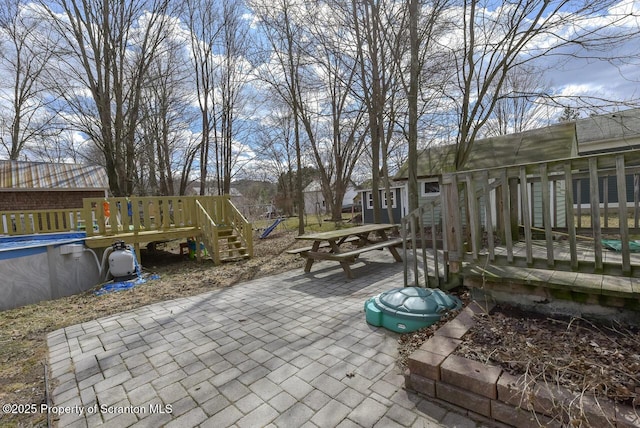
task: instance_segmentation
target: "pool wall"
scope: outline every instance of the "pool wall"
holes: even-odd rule
[[[56,234],[27,235],[8,237],[0,237],[0,310],[6,310],[46,300],[50,300],[79,293],[97,285],[100,280],[99,268],[93,253],[89,251],[77,251],[76,255],[69,251],[69,244],[83,245],[84,233],[62,233]]]

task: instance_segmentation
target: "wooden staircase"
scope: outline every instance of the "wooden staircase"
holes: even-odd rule
[[[217,251],[219,255],[219,262],[235,261],[250,258],[247,246],[243,242],[242,238],[233,227],[220,226],[222,227],[218,227],[217,240]]]
[[[207,206],[196,200],[197,223],[201,233],[200,237],[211,258],[216,265],[226,261],[233,261],[251,258],[253,253],[252,227],[232,203],[227,198],[223,207]],[[210,213],[216,214],[217,222],[212,219]]]

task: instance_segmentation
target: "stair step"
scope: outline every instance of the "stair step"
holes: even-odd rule
[[[225,238],[234,234],[234,229],[230,227],[218,227],[217,231],[220,238],[225,237]]]
[[[223,262],[228,262],[241,260],[250,258],[248,254],[241,254],[239,255],[223,257],[220,257],[220,261]]]

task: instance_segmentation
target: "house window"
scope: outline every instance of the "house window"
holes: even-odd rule
[[[373,196],[372,192],[367,192],[367,209],[373,210]]]
[[[382,197],[382,208],[386,208],[388,207],[387,198],[387,194],[385,190],[381,191]],[[396,200],[395,196],[396,192],[395,190],[391,190],[390,194],[391,198],[391,206],[392,208],[396,208]]]
[[[438,182],[428,181],[422,183],[422,196],[434,196],[439,194],[440,193],[439,184]]]

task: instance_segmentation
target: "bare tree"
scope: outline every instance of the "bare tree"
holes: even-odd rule
[[[200,112],[200,140],[199,157],[200,179],[200,194],[204,196],[208,177],[208,168],[209,154],[211,147],[212,133],[215,132],[216,105],[213,98],[215,87],[215,75],[218,64],[215,49],[223,27],[221,21],[221,17],[215,0],[189,0],[185,3],[186,19],[191,39],[191,47],[197,98]]]
[[[341,221],[343,200],[356,164],[362,154],[368,128],[365,113],[359,98],[353,97],[352,86],[356,83],[357,73],[359,67],[355,56],[351,54],[352,46],[344,39],[344,31],[351,14],[333,9],[330,14],[322,13],[323,9],[319,7],[319,15],[307,14],[310,39],[314,47],[307,52],[310,61],[315,65],[315,72],[306,74],[304,94],[300,111],[302,121],[318,170],[324,199],[333,221]]]
[[[439,50],[434,47],[436,41],[450,26],[450,20],[445,17],[445,12],[453,2],[449,0],[434,0],[421,3],[417,0],[409,0],[408,9],[408,23],[409,68],[408,73],[404,72],[399,73],[407,98],[408,107],[407,130],[408,152],[408,194],[409,210],[412,211],[418,207],[419,192],[418,187],[417,166],[419,133],[419,124],[422,112],[430,107],[434,107],[431,97],[423,95],[432,92],[433,86],[438,86],[437,77],[441,75],[440,70],[442,66],[442,55],[432,55]],[[396,55],[396,60],[400,62],[399,67],[403,71],[402,63],[403,55]],[[431,59],[431,67],[427,67],[428,59]],[[405,76],[409,75],[408,82]],[[423,73],[427,74],[424,79]]]
[[[474,141],[484,126],[491,118],[510,74],[516,69],[539,58],[555,56],[559,62],[567,56],[580,56],[591,49],[597,52],[599,60],[613,60],[609,53],[615,53],[615,44],[637,36],[638,28],[627,24],[635,12],[631,9],[615,15],[607,13],[619,2],[615,0],[522,0],[512,4],[498,4],[482,0],[462,0],[462,27],[458,30],[463,48],[454,54],[458,79],[454,90],[449,95],[458,108],[458,127],[455,166],[461,168],[470,155]],[[607,19],[594,21],[593,16],[607,16]]]
[[[305,12],[304,7],[305,3],[292,0],[279,0],[275,5],[272,1],[266,4],[254,0],[249,3],[260,21],[271,52],[268,64],[259,71],[261,79],[268,83],[280,99],[288,105],[291,110],[293,120],[294,140],[296,156],[296,185],[297,193],[296,197],[298,213],[298,234],[304,234],[304,196],[302,190],[303,179],[301,171],[303,170],[302,159],[302,147],[300,131],[301,115],[301,80],[300,71],[302,67],[302,57],[305,50],[303,44],[308,43],[303,34],[303,29],[294,21],[295,15],[300,16]]]
[[[549,93],[548,85],[537,69],[529,66],[514,68],[506,77],[502,89],[493,112],[484,129],[481,133],[482,137],[487,137],[522,132],[528,129],[547,125],[549,121],[548,106],[544,100],[544,95]]]
[[[67,116],[74,117],[74,125],[89,137],[102,153],[112,193],[117,196],[131,195],[134,191],[136,160],[136,128],[139,124],[142,93],[147,73],[153,58],[161,52],[161,44],[165,35],[163,28],[169,19],[169,0],[56,0],[42,4],[59,36],[65,43],[60,45],[57,59],[59,78],[69,85],[59,86],[59,94],[66,100]]]
[[[369,124],[371,157],[372,163],[372,187],[373,219],[374,223],[381,223],[379,186],[380,184],[380,159],[381,143],[384,133],[384,115],[385,101],[383,67],[379,55],[383,50],[380,45],[384,42],[381,36],[380,0],[369,0],[362,2],[352,0],[355,38],[365,42],[357,44],[357,56],[360,66],[360,88],[368,118]]]
[[[270,116],[264,119],[258,132],[259,138],[256,145],[258,160],[263,167],[268,170],[270,177],[284,177],[284,180],[278,180],[278,192],[281,196],[282,207],[286,215],[293,216],[293,202],[295,197],[294,170],[296,163],[295,154],[294,123],[290,109],[286,106],[278,105],[282,100],[272,100],[267,106],[272,106]]]
[[[0,50],[0,69],[4,78],[0,85],[0,100],[4,101],[9,108],[3,109],[0,118],[0,142],[10,159],[16,160],[30,143],[44,143],[58,132],[54,125],[55,114],[47,107],[51,100],[47,100],[44,76],[45,70],[53,55],[56,38],[41,22],[33,6],[24,4],[19,0],[0,0],[0,43],[4,41]],[[2,88],[6,84],[10,86]]]
[[[167,195],[184,194],[186,188],[178,185],[185,180],[177,175],[177,171],[189,175],[197,149],[191,144],[190,125],[198,118],[191,106],[192,100],[188,54],[184,52],[182,40],[175,39],[169,42],[165,54],[160,55],[153,60],[148,73],[148,80],[143,91],[141,107],[141,125],[138,131],[140,146],[137,173],[137,187],[141,194]]]
[[[218,194],[229,194],[233,170],[236,165],[237,155],[234,151],[234,143],[238,130],[237,112],[242,108],[243,100],[248,95],[243,90],[247,82],[249,65],[244,57],[248,51],[248,26],[242,15],[244,13],[238,1],[234,0],[222,0],[222,27],[220,37],[221,63],[218,69],[219,103],[219,116],[215,118],[217,123],[215,127],[216,177]]]

